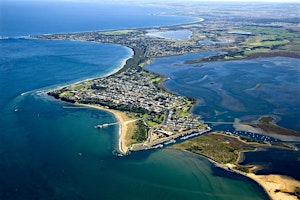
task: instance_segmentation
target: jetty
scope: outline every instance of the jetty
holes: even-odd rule
[[[111,123],[107,124],[108,123],[104,124],[100,124],[93,127],[97,128],[106,128],[106,127],[118,124],[120,123],[116,122],[115,123]]]

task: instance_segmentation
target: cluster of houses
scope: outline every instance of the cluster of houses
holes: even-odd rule
[[[171,110],[168,114],[167,116],[166,125],[169,127],[170,131],[175,132],[195,131],[196,131],[199,129],[201,129],[203,124],[199,122],[199,117],[191,114],[189,115],[180,117],[176,112],[174,112]]]
[[[169,140],[195,132],[200,133],[202,133],[208,129],[210,127],[208,127],[199,121],[197,116],[191,114],[184,116],[180,117],[177,112],[170,110],[171,111],[167,112],[166,119],[164,125],[157,126],[152,128],[150,131],[150,135],[148,143],[156,145],[157,143],[161,143],[166,141]]]
[[[174,107],[182,105],[186,103],[186,98],[181,96],[174,95],[163,90],[159,90],[153,83],[153,81],[150,76],[144,73],[140,72],[135,68],[131,68],[124,72],[111,76],[99,79],[94,80],[93,82],[97,87],[102,89],[90,91],[89,93],[89,97],[94,98],[117,105],[121,105],[145,109],[150,113],[152,112],[157,113],[164,113]]]
[[[149,57],[147,58],[166,56],[183,54],[192,52],[199,51],[199,44],[191,42],[187,40],[173,40],[169,39],[146,36],[147,29],[138,29],[122,33],[115,32],[113,31],[109,33],[100,31],[94,32],[79,33],[65,34],[61,34],[47,35],[37,36],[35,37],[42,38],[58,40],[73,40],[92,41],[104,43],[109,43],[118,44],[132,48],[136,48],[145,49],[145,53],[144,57]]]
[[[64,98],[70,101],[79,102],[87,102],[87,100],[93,100],[93,103],[98,103],[107,107],[122,110],[136,113],[140,110],[145,110],[148,117],[144,118],[145,122],[155,122],[157,118],[164,118],[160,122],[156,122],[154,126],[149,125],[152,141],[159,138],[163,138],[167,139],[179,134],[184,135],[193,132],[202,132],[206,127],[199,121],[197,116],[190,114],[189,111],[192,105],[189,101],[188,98],[173,94],[158,88],[154,84],[154,79],[149,72],[139,71],[135,68],[129,68],[124,72],[106,77],[80,83],[74,86],[66,87],[57,92],[61,95],[63,94]]]

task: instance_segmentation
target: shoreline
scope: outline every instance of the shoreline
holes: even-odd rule
[[[129,59],[133,58],[133,57],[135,54],[133,49],[129,47],[125,46],[122,47],[126,47],[128,50],[129,52],[130,50],[130,56],[126,58],[123,59],[119,67],[114,70],[111,72],[103,76],[99,77],[96,78],[101,78],[110,76],[117,73],[118,72],[124,68],[126,64]]]
[[[298,200],[297,196],[290,194],[295,192],[296,188],[300,188],[300,181],[297,180],[287,176],[276,174],[261,175],[257,175],[251,172],[247,173],[234,169],[232,168],[236,165],[234,164],[221,164],[204,155],[195,153],[187,150],[179,149],[177,150],[183,151],[194,154],[199,155],[206,159],[210,162],[216,167],[218,167],[227,171],[241,175],[250,179],[260,186],[265,192],[269,197],[270,200]]]
[[[206,159],[216,167],[220,168],[226,171],[240,175],[248,178],[255,182],[258,186],[262,188],[269,198],[271,200],[284,200],[282,199],[275,199],[269,194],[268,189],[262,181],[259,181],[259,179],[256,180],[255,177],[257,176],[259,176],[252,173],[250,174],[254,174],[251,176],[247,175],[251,173],[246,173],[232,168],[236,165],[232,164],[228,163],[229,164],[221,164],[206,156],[201,154],[196,153],[186,150],[182,149],[178,149],[178,150],[183,151],[190,153],[195,154],[202,157]]]
[[[245,176],[245,177],[249,178],[259,185],[266,193],[269,196],[270,200],[298,200],[297,196],[292,194],[293,193],[295,192],[296,188],[300,188],[300,181],[299,181],[288,176],[286,176],[278,174],[258,175],[254,173],[250,172],[253,171],[251,170],[247,173],[242,172],[232,168],[236,165],[232,164],[220,164],[211,159],[204,156],[206,158],[211,162],[215,164],[215,166],[219,167],[227,171],[237,173],[237,174]],[[256,169],[256,166],[251,167]]]
[[[300,182],[296,180],[286,176],[282,175],[268,174],[270,175],[257,175],[251,172],[249,173],[245,173],[241,171],[233,169],[234,164],[220,164],[213,160],[205,156],[203,156],[207,159],[214,164],[214,165],[230,172],[236,173],[243,176],[247,177],[252,180],[256,183],[264,190],[271,200],[280,200],[284,199],[289,200],[297,200],[296,196],[280,191],[285,190],[290,188],[296,183],[298,188],[300,186]],[[75,103],[74,105],[97,109],[106,111],[111,113],[115,116],[119,123],[119,129],[118,134],[119,138],[118,142],[119,150],[123,155],[128,155],[129,151],[129,147],[125,144],[129,141],[125,138],[128,134],[128,124],[137,120],[129,120],[125,113],[120,111],[106,108],[102,107],[98,105],[84,104]],[[87,80],[91,80],[104,77],[110,76],[114,74],[123,69],[126,65],[127,60],[133,57],[135,53],[132,48],[127,47],[134,53],[131,56],[123,60],[119,68],[118,68],[112,72],[101,77],[93,78]],[[86,81],[86,80],[76,82],[78,83]],[[163,88],[172,93],[172,91],[170,91],[164,87]],[[241,152],[238,157],[240,158]],[[293,190],[288,192],[294,192]]]
[[[87,107],[88,108],[92,108],[105,111],[113,114],[115,118],[117,118],[119,126],[118,136],[119,138],[118,144],[119,148],[119,151],[124,155],[128,155],[129,153],[129,147],[125,144],[129,141],[126,140],[126,136],[128,135],[128,125],[126,125],[132,121],[127,120],[126,121],[127,117],[125,113],[120,111],[106,108],[96,105],[86,104],[74,103],[74,105],[79,106]],[[135,51],[131,48],[127,46],[119,45],[127,48],[129,52],[130,50],[130,56],[122,60],[122,61],[118,68],[102,76],[91,78],[86,79],[72,83],[56,87],[51,89],[44,93],[47,93],[53,90],[61,89],[62,88],[76,84],[96,79],[101,78],[107,77],[115,74],[122,70],[126,65],[128,60],[134,57],[135,55]]]
[[[217,167],[221,168],[229,172],[232,172],[237,174],[242,175],[252,180],[262,188],[268,196],[269,196],[270,200],[295,200],[299,199],[295,196],[288,193],[294,193],[291,189],[298,187],[300,188],[300,181],[299,181],[287,176],[277,174],[259,175],[253,174],[251,169],[249,173],[242,172],[233,168],[236,163],[232,164],[221,164],[215,161],[210,158],[200,154],[197,154],[203,157],[207,159]],[[127,147],[126,142],[128,142],[126,138],[128,134],[128,129],[127,124],[136,121],[136,119],[129,120],[125,113],[120,111],[106,108],[102,107],[98,105],[86,104],[75,103],[73,105],[96,109],[106,111],[113,114],[117,118],[119,125],[119,129],[118,134],[119,138],[118,142],[119,150],[123,155],[128,155],[129,151],[129,147]],[[242,152],[240,152],[239,155],[238,160],[240,160]],[[192,152],[185,150],[181,150],[191,153],[196,154]]]
[[[300,59],[300,53],[293,51],[272,51],[274,52],[262,53],[255,53],[246,57],[242,58],[227,59],[219,58],[215,59],[217,60],[207,60],[207,59],[201,60],[188,60],[184,62],[187,64],[193,64],[204,63],[221,62],[240,61],[244,61],[256,59],[273,58],[279,57],[283,57],[295,59]],[[211,57],[207,57],[208,59],[211,58],[215,56],[213,56]],[[217,54],[216,56],[218,56]]]
[[[130,130],[129,129],[128,124],[132,123],[136,121],[136,119],[134,119],[130,120],[128,116],[126,116],[126,113],[116,110],[105,108],[98,105],[86,104],[75,103],[74,105],[79,106],[87,107],[88,108],[92,108],[108,112],[113,114],[118,121],[119,127],[119,129],[118,134],[119,138],[118,142],[119,150],[123,155],[128,155],[129,151],[129,147],[126,144],[128,141],[126,137],[127,136],[128,136]]]
[[[297,196],[290,194],[295,192],[296,188],[300,188],[300,181],[299,181],[287,176],[275,174],[263,175],[257,175],[253,173],[249,173],[245,174],[245,175],[253,180],[261,186],[262,186],[272,200],[298,200]]]
[[[55,90],[62,89],[62,88],[77,84],[84,82],[85,82],[101,78],[104,78],[113,75],[117,73],[124,68],[128,60],[132,58],[135,54],[134,50],[131,48],[127,46],[119,45],[120,46],[127,48],[131,53],[130,54],[127,58],[122,59],[122,62],[120,62],[119,67],[110,72],[106,74],[91,78],[87,78],[82,80],[79,80],[73,83],[66,84],[54,86],[53,88],[46,90],[45,94],[46,93]],[[85,42],[89,42],[91,41],[87,41]],[[115,44],[117,45],[119,44]],[[30,92],[29,90],[28,92]],[[25,91],[24,93],[26,93]]]
[[[243,151],[239,152],[237,160],[232,163],[221,164],[209,157],[200,153],[196,153],[188,150],[179,148],[178,150],[188,152],[194,154],[199,155],[204,158],[211,162],[216,167],[218,167],[230,172],[245,176],[253,181],[259,185],[265,192],[269,196],[270,200],[298,200],[298,199],[295,193],[296,189],[300,191],[300,181],[291,177],[279,174],[256,175],[254,171],[259,167],[254,165],[248,166],[252,168],[250,168],[249,172],[244,172],[234,168],[237,166],[240,160],[243,152],[247,151]],[[249,151],[257,151],[257,147],[256,149]],[[242,139],[241,142],[245,142]],[[229,136],[232,137],[234,136]]]
[[[283,192],[281,192],[287,185],[291,185],[296,183],[300,188],[300,182],[291,178],[280,175],[268,174],[270,175],[256,175],[252,173],[244,173],[240,171],[233,169],[234,164],[220,164],[213,160],[204,156],[204,157],[217,166],[226,170],[232,172],[245,176],[249,178],[262,187],[270,199],[277,200],[286,199],[288,200],[297,199],[297,197]],[[123,112],[116,110],[109,109],[96,105],[85,104],[81,104],[75,103],[75,105],[97,109],[106,111],[112,113],[119,122],[119,127],[118,134],[119,138],[118,142],[119,150],[124,155],[128,154],[130,148],[125,144],[129,141],[125,138],[128,134],[128,124],[136,120],[128,120],[128,116]],[[88,79],[69,84],[70,85],[96,79],[110,76],[117,73],[125,67],[128,60],[134,57],[135,53],[133,49],[127,46],[120,45],[130,49],[132,53],[131,56],[126,59],[124,59],[119,67],[111,72],[103,76]],[[272,55],[264,54],[262,53],[258,58],[272,57],[276,57],[276,53]],[[246,60],[256,58],[254,57],[248,57],[250,58],[235,59],[229,61],[238,60]],[[227,60],[220,60],[218,61],[210,61],[213,62],[223,62]],[[167,88],[163,87],[167,91],[171,92]],[[65,85],[58,88],[61,88],[69,85]],[[163,57],[169,57],[168,55]],[[240,160],[240,153],[239,158]]]

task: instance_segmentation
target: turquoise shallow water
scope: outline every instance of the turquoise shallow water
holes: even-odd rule
[[[39,87],[51,88],[50,84],[58,85],[82,78],[80,73],[87,73],[86,77],[92,76],[99,70],[104,74],[107,66],[116,66],[125,57],[131,55],[129,50],[119,46],[73,42],[29,40],[21,41],[25,50],[21,59],[15,57],[7,58],[1,69],[1,75],[7,80],[1,84],[3,97],[1,104],[5,106],[1,109],[0,144],[0,168],[1,172],[0,181],[0,199],[120,199],[180,199],[184,198],[193,199],[241,199],[239,195],[243,194],[243,199],[257,199],[266,198],[262,190],[253,182],[241,176],[230,173],[215,167],[204,158],[191,154],[167,149],[158,151],[138,152],[126,157],[119,158],[112,156],[112,151],[118,148],[118,126],[112,126],[105,129],[95,129],[94,126],[101,123],[109,123],[117,121],[111,113],[97,110],[77,107],[57,101],[45,95]],[[82,48],[86,48],[86,52],[94,52],[99,55],[97,60],[93,54],[86,55],[77,51]],[[106,54],[101,52],[101,48],[112,48],[113,54]],[[105,61],[105,65],[100,65],[102,56]],[[32,49],[32,41],[35,45],[36,52]],[[42,53],[45,44],[47,44],[46,52]],[[6,63],[15,63],[6,68]],[[32,92],[24,92],[30,88]],[[89,66],[83,70],[82,66]],[[42,66],[38,63],[46,63]],[[79,70],[75,74],[74,70]],[[50,76],[51,72],[54,76]]]
[[[180,199],[184,198],[195,199],[241,199],[239,195],[243,193],[243,199],[261,199],[264,195],[261,189],[254,183],[238,175],[232,174],[221,169],[216,168],[205,159],[199,156],[184,152],[165,149],[165,150],[134,153],[129,156],[120,158],[112,156],[112,151],[118,147],[118,126],[100,130],[92,127],[96,124],[113,122],[116,120],[111,114],[93,109],[79,108],[72,108],[68,105],[60,102],[51,100],[47,96],[32,94],[28,94],[23,97],[19,104],[19,111],[12,114],[11,118],[17,126],[4,133],[8,135],[1,142],[1,198],[8,199],[32,199],[36,198],[53,199],[116,199],[122,198],[127,199]]]
[[[119,158],[112,156],[112,151],[118,147],[118,126],[112,126],[101,130],[93,128],[96,124],[115,122],[115,117],[109,113],[97,110],[77,107],[57,101],[44,94],[44,90],[86,79],[104,75],[119,67],[120,63],[132,53],[127,48],[114,45],[83,42],[28,40],[21,39],[1,39],[0,44],[1,55],[0,67],[0,199],[10,200],[27,199],[156,199],[260,199],[267,199],[262,189],[251,181],[239,175],[233,174],[217,168],[205,159],[199,156],[184,152],[165,149],[158,151],[138,152],[126,157]],[[29,5],[30,9],[22,4],[15,7],[24,11],[12,19],[13,14],[4,19],[1,14],[1,23],[14,22],[7,25],[10,32],[4,36],[17,36],[25,34],[35,34],[49,30],[41,28],[45,25],[35,21],[36,25],[27,21],[26,26],[18,26],[20,15],[35,16],[42,16],[41,21],[48,17],[49,27],[55,26],[54,32],[72,30],[72,26],[63,26],[68,29],[61,30],[61,25],[54,16],[56,10],[61,17],[61,9],[50,9],[50,15],[45,15],[44,9],[36,9],[39,5]],[[140,11],[141,21],[127,24],[127,27],[143,26],[155,23],[150,16]],[[108,25],[102,29],[110,28],[113,12],[104,12],[103,15]],[[177,17],[164,21],[170,24],[188,22]],[[86,19],[79,22],[83,25],[80,30],[86,30]],[[139,11],[140,7],[131,7],[131,9]],[[72,13],[69,9],[68,17],[72,17]],[[71,5],[79,9],[81,5]],[[115,28],[119,28],[114,20]],[[124,23],[119,25],[124,28]]]

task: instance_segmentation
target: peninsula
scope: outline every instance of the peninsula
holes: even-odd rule
[[[107,77],[87,81],[48,92],[49,95],[67,102],[101,106],[103,108],[125,112],[132,119],[136,120],[134,133],[130,136],[124,133],[130,141],[122,141],[132,150],[149,149],[180,136],[192,133],[199,133],[207,132],[210,128],[198,120],[190,111],[195,103],[194,99],[179,96],[165,89],[162,84],[167,78],[151,73],[143,68],[154,59],[160,57],[178,55],[194,52],[201,52],[215,50],[215,54],[202,58],[186,61],[188,63],[229,60],[271,56],[287,56],[300,58],[300,39],[297,21],[289,19],[283,24],[281,19],[277,19],[278,23],[271,21],[267,23],[260,18],[250,21],[244,17],[237,17],[235,13],[229,14],[234,16],[234,19],[224,21],[219,15],[218,10],[209,15],[203,11],[197,14],[188,12],[188,16],[199,17],[198,22],[171,26],[144,28],[125,30],[97,31],[91,32],[60,34],[50,34],[30,37],[42,39],[59,40],[78,40],[118,44],[131,48],[134,53],[132,58],[128,59],[123,67],[116,73]],[[188,37],[178,39],[174,36],[169,39],[168,34],[175,34],[180,31],[186,33]],[[205,18],[199,18],[202,13]],[[270,16],[264,16],[267,20]]]
[[[258,9],[252,13],[253,9],[245,8],[235,12],[230,10],[224,13],[225,8],[216,6],[216,9],[198,9],[194,6],[186,6],[176,15],[184,15],[204,18],[195,23],[161,27],[155,27],[123,30],[97,31],[80,33],[52,34],[30,37],[34,38],[56,40],[79,40],[119,44],[131,48],[134,54],[118,72],[109,76],[86,81],[57,89],[49,91],[48,94],[58,99],[71,103],[84,105],[107,110],[115,114],[119,121],[121,133],[120,140],[120,151],[125,154],[131,151],[142,150],[161,147],[162,145],[174,143],[174,139],[179,138],[188,139],[212,130],[208,126],[200,121],[198,116],[193,115],[191,111],[196,102],[194,99],[177,95],[164,88],[162,84],[167,78],[147,71],[144,67],[154,59],[160,57],[184,54],[193,52],[216,51],[214,55],[202,58],[186,61],[188,63],[245,59],[260,57],[281,56],[300,58],[300,48],[299,19],[294,17],[295,13],[274,18],[273,10]],[[240,140],[233,136],[214,133],[181,143],[176,148],[184,149],[207,157],[222,165],[225,169],[236,170],[244,173],[261,184],[273,199],[279,199],[284,198],[279,195],[283,193],[285,198],[297,198],[300,186],[299,182],[278,176],[266,177],[257,176],[247,167],[237,165],[240,153],[244,151],[251,151],[261,144],[248,143]],[[186,39],[169,38],[164,35],[177,31],[183,31],[189,33]],[[266,122],[254,125],[271,131],[278,128],[270,124],[271,119]],[[283,189],[278,184],[282,182],[296,186],[288,189]],[[211,149],[212,145],[220,150],[216,152]],[[276,6],[275,10],[285,13],[282,9]],[[271,179],[275,184],[271,188],[269,183]],[[154,34],[163,32],[164,34]]]
[[[127,154],[129,150],[133,151],[154,148],[158,147],[169,140],[172,140],[181,136],[193,133],[201,134],[211,129],[207,126],[198,120],[198,116],[193,115],[189,112],[194,104],[194,100],[189,98],[180,96],[169,92],[160,86],[163,79],[164,78],[146,71],[139,65],[139,54],[135,54],[132,58],[128,60],[124,68],[117,73],[109,76],[79,83],[48,92],[49,95],[67,102],[85,105],[92,105],[95,107],[113,112],[119,120],[121,127],[122,133],[120,149],[122,153]],[[126,129],[128,121],[136,123],[133,129]],[[128,63],[135,63],[135,65],[128,66]],[[128,117],[122,117],[124,112]],[[129,121],[124,119],[129,117]]]

